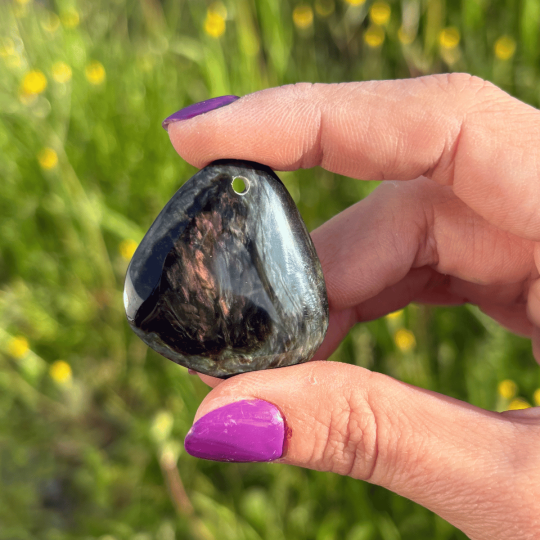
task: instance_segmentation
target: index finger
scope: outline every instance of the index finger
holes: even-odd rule
[[[178,153],[191,164],[201,167],[218,158],[235,158],[261,162],[277,170],[290,170],[320,166],[342,175],[369,180],[409,180],[424,175],[443,185],[452,185],[457,196],[482,217],[502,229],[532,240],[540,240],[539,186],[540,156],[540,111],[513,98],[490,83],[466,74],[448,74],[405,80],[331,84],[300,84],[268,89],[248,95],[224,107],[190,119],[169,124],[170,139]]]

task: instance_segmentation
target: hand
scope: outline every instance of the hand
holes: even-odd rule
[[[335,217],[312,233],[327,283],[331,314],[328,335],[315,358],[326,359],[356,322],[376,318],[407,305],[410,301],[444,304],[472,303],[513,331],[532,337],[534,356],[540,360],[540,174],[540,112],[512,98],[489,83],[466,75],[441,75],[410,80],[322,85],[303,84],[265,90],[245,97],[215,111],[169,125],[170,140],[182,157],[199,168],[220,157],[259,161],[279,171],[318,166],[359,179],[385,180],[373,194]],[[225,381],[201,377],[214,388],[200,406],[196,421],[215,411],[197,424],[185,443],[193,447],[224,426],[233,401],[260,400],[274,405],[254,403],[285,418],[285,444],[275,455],[281,462],[347,475],[378,484],[424,505],[475,539],[537,538],[540,524],[540,407],[498,414],[353,366],[326,362],[313,362],[288,368],[244,374]],[[233,413],[242,415],[234,442],[239,448],[248,441],[251,411],[238,406]],[[274,420],[256,436],[259,440],[276,436]],[[234,449],[218,450],[217,460],[233,456]],[[202,435],[202,427],[215,430]]]

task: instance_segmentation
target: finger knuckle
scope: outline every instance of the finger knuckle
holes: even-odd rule
[[[477,92],[487,87],[495,89],[498,88],[488,81],[476,76],[465,73],[448,73],[446,74],[439,74],[428,77],[432,82],[447,91],[460,93],[466,91],[470,91]]]
[[[326,421],[319,425],[314,461],[317,469],[329,471],[364,480],[370,480],[377,461],[377,425],[376,418],[368,399],[367,392],[363,390],[359,390],[340,396],[326,416]]]

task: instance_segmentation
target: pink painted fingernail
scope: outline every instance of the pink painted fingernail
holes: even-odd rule
[[[229,95],[214,98],[193,104],[178,111],[168,117],[163,121],[162,125],[165,130],[168,130],[169,124],[180,121],[189,119],[205,113],[225,106],[239,99],[239,96]]]
[[[285,433],[284,419],[277,407],[263,400],[243,400],[229,404],[210,412],[197,421],[192,427],[185,438],[185,449],[191,455],[199,458],[216,461],[231,462],[266,462],[275,460],[282,456]]]

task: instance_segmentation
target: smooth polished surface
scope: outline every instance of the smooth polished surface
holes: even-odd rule
[[[283,418],[279,410],[272,404],[262,400],[244,400],[234,402],[214,410],[202,417],[192,427],[185,438],[185,449],[191,456],[214,461],[239,462],[263,462],[272,461],[282,456],[285,433],[285,427]]]
[[[314,246],[294,202],[277,176],[267,167],[251,162],[221,159],[199,171],[175,194],[156,219],[136,251],[127,272],[124,299],[128,320],[134,331],[153,349],[177,363],[202,373],[223,378],[243,372],[291,365],[310,360],[322,342],[328,326],[328,305],[323,274]],[[239,176],[242,180],[246,191],[239,193],[233,189],[233,180]]]

